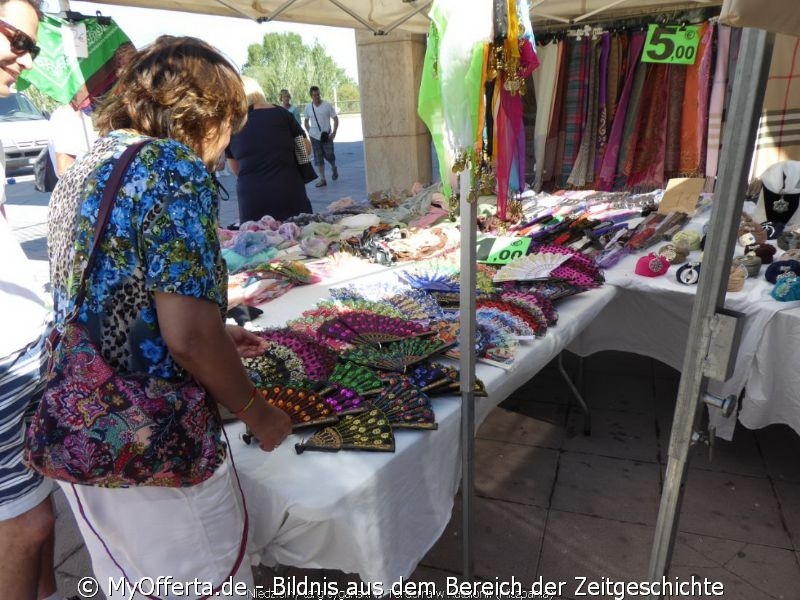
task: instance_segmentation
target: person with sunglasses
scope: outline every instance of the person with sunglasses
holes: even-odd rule
[[[62,600],[56,588],[53,566],[53,544],[54,516],[50,498],[52,483],[26,467],[22,462],[25,417],[40,395],[43,382],[40,377],[45,357],[44,342],[50,315],[38,284],[31,277],[32,269],[6,218],[2,203],[5,199],[4,186],[0,186],[0,458],[0,543],[4,556],[0,564],[0,597],[18,600]],[[41,11],[39,0],[0,0],[0,96],[8,96],[22,71],[31,68],[39,50],[36,39]],[[5,181],[5,171],[0,163],[0,180]]]

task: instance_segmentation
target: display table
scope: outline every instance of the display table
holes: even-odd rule
[[[396,431],[396,452],[388,453],[345,451],[333,454],[308,451],[298,456],[293,448],[302,435],[291,435],[274,453],[266,453],[239,440],[244,427],[239,421],[227,426],[233,454],[241,477],[251,519],[250,549],[264,564],[336,569],[359,574],[364,581],[383,583],[387,588],[402,577],[407,577],[440,536],[449,521],[460,478],[460,398],[456,396],[433,397],[438,431]],[[489,397],[476,397],[476,426],[484,420],[490,410],[539,371],[596,318],[617,294],[614,287],[608,286],[563,300],[558,303],[559,321],[544,337],[522,344],[513,369],[507,370],[479,362],[476,375],[485,383]],[[300,287],[267,304],[260,325],[281,325],[327,295],[326,285]],[[364,275],[364,281],[373,281],[377,276]]]
[[[626,257],[606,273],[606,282],[620,290],[615,301],[607,306],[596,320],[581,332],[568,349],[583,357],[604,350],[615,350],[631,352],[654,358],[678,370],[682,370],[687,344],[692,308],[697,287],[684,285],[676,281],[675,274],[679,266],[673,265],[665,275],[653,278],[636,275],[634,271],[636,262],[645,252]],[[725,308],[745,314],[745,320],[732,378],[724,382],[709,381],[709,392],[718,396],[737,395],[746,387],[742,408],[742,424],[767,422],[767,417],[758,416],[762,410],[768,410],[766,399],[775,400],[795,382],[781,379],[782,373],[777,373],[771,391],[765,388],[767,382],[757,376],[756,370],[781,359],[764,332],[773,332],[772,337],[783,334],[777,331],[787,319],[776,319],[787,311],[796,316],[800,302],[778,302],[769,295],[773,285],[763,277],[767,266],[762,266],[759,278],[748,278],[742,291],[726,293]],[[736,421],[736,413],[726,420],[716,409],[708,413],[718,436],[728,440],[732,439]],[[706,218],[699,218],[692,221],[685,229],[700,231]],[[786,424],[800,423],[800,412],[792,420],[782,419]],[[689,260],[700,260],[701,252],[693,251]],[[776,370],[787,370],[782,360],[777,361]],[[762,398],[758,405],[748,406],[753,398]],[[650,251],[657,251],[662,244],[656,244]],[[736,255],[742,254],[742,247],[736,247]]]

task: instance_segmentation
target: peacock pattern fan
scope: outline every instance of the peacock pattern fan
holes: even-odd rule
[[[268,404],[273,405],[288,414],[291,420],[293,429],[338,422],[339,417],[333,407],[323,398],[311,390],[298,386],[271,385],[261,390]]]
[[[430,399],[414,385],[408,377],[395,376],[386,379],[386,386],[381,393],[369,399],[370,403],[384,412],[393,428],[436,429],[437,425]]]
[[[382,389],[383,383],[376,372],[365,366],[346,361],[337,364],[327,382],[329,387],[321,393],[327,395],[337,386],[355,391],[362,396],[365,396],[377,393]]]
[[[414,338],[393,342],[389,342],[380,346],[370,345],[361,346],[345,353],[344,358],[354,363],[384,371],[403,372],[408,367],[422,361],[431,356],[444,351],[451,345],[439,339]]]
[[[358,415],[349,415],[342,418],[337,424],[325,428],[315,433],[309,438],[295,445],[296,453],[301,454],[307,450],[331,452],[337,452],[341,450],[356,450],[390,452],[394,452],[395,448],[394,434],[388,418],[378,407],[373,407],[367,411]]]
[[[321,334],[356,345],[396,341],[408,338],[430,335],[434,332],[415,322],[368,312],[360,311],[347,313],[324,322],[319,330]]]

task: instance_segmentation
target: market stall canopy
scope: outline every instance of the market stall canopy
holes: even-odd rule
[[[182,11],[232,17],[240,17],[264,22],[274,20],[332,26],[367,29],[377,34],[389,33],[395,29],[426,34],[431,23],[427,16],[433,4],[433,0],[104,0],[103,4]],[[534,26],[544,22],[568,24],[580,24],[598,15],[611,18],[631,14],[649,14],[722,5],[722,0],[684,0],[677,2],[658,0],[533,0],[530,4]],[[785,11],[790,13],[789,6],[796,0],[782,0],[773,4],[786,5]]]

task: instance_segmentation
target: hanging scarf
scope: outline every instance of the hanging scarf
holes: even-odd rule
[[[568,40],[569,56],[569,61],[562,127],[564,132],[563,153],[558,183],[562,188],[566,185],[578,154],[583,126],[585,121],[588,90],[589,58],[591,40],[587,38]]]
[[[597,100],[599,95],[599,54],[600,44],[599,40],[591,40],[588,68],[589,76],[587,89],[588,93],[586,114],[578,153],[572,171],[567,180],[567,184],[574,187],[581,188],[585,186],[586,182],[594,180],[594,157],[597,141],[598,104]]]
[[[668,96],[669,76],[670,67],[666,64],[649,64],[642,100],[641,108],[635,131],[630,173],[627,184],[642,191],[663,187],[664,183],[664,166],[666,147],[667,123],[667,103],[663,100]]]
[[[610,33],[606,32],[602,34],[600,56],[599,90],[598,107],[597,140],[595,157],[593,162],[591,175],[588,179],[594,180],[596,174],[599,170],[602,163],[602,159],[608,139],[608,127],[609,123],[608,110],[608,71],[610,58],[611,42],[611,37]]]
[[[638,63],[639,57],[645,41],[644,33],[638,32],[633,34],[629,47],[626,74],[621,94],[615,111],[608,142],[599,175],[599,183],[596,187],[601,190],[608,191],[613,189],[622,142],[625,121]]]
[[[688,177],[695,177],[704,174],[705,155],[708,111],[708,101],[710,85],[713,30],[709,23],[705,23],[700,26],[699,32],[700,40],[695,63],[687,66],[687,71],[682,114],[681,155],[679,169],[682,175]]]
[[[473,155],[479,142],[479,127],[485,52],[484,48],[489,36],[491,25],[491,4],[483,0],[438,0],[433,6],[430,15],[432,21],[418,103],[418,113],[431,132],[439,159],[443,188],[448,194],[452,193],[452,185],[449,181],[457,155]]]
[[[686,75],[686,67],[682,65],[672,65],[670,71],[669,93],[668,94],[667,135],[665,165],[665,177],[670,178],[679,176],[681,140],[681,127],[682,109]]]
[[[534,138],[535,172],[534,186],[537,190],[541,188],[545,159],[545,151],[548,132],[553,113],[558,72],[558,43],[554,41],[548,44],[537,46],[537,55],[540,62],[540,68],[535,70],[532,75],[537,108]]]
[[[557,65],[556,88],[553,103],[553,111],[548,130],[545,148],[544,164],[542,171],[542,185],[551,184],[555,176],[560,170],[559,154],[561,123],[563,107],[562,102],[566,86],[566,62],[567,58],[566,43],[562,40],[557,43],[558,50]]]

